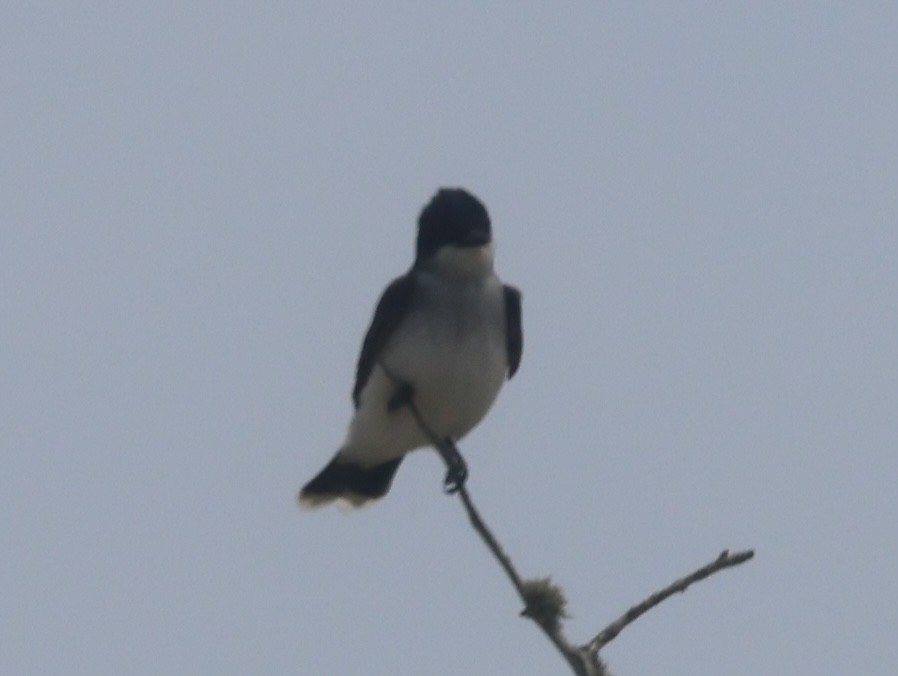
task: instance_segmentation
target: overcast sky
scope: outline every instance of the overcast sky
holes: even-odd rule
[[[898,3],[760,2],[745,3],[303,3],[4,3],[0,18],[0,673],[152,676],[166,674],[557,674],[567,667],[532,624],[518,617],[520,602],[453,500],[441,494],[443,467],[434,453],[421,450],[404,464],[387,499],[359,513],[299,511],[294,495],[341,443],[351,411],[350,390],[360,342],[382,287],[411,264],[417,212],[439,186],[465,186],[484,200],[492,216],[499,274],[524,292],[525,349],[522,365],[485,421],[463,442],[474,499],[525,576],[550,575],[569,592],[571,640],[586,641],[628,606],[727,549],[756,548],[756,560],[704,582],[637,621],[602,654],[617,675],[896,674],[898,665]]]

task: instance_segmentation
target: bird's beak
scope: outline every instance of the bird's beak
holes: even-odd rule
[[[469,248],[479,247],[489,243],[491,240],[491,236],[488,230],[478,229],[471,229],[468,233],[461,245],[466,248],[471,247]]]

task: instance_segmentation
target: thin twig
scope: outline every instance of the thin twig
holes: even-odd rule
[[[673,583],[634,606],[600,632],[587,645],[573,646],[564,635],[560,620],[564,611],[560,608],[557,617],[548,617],[537,611],[533,604],[532,594],[528,592],[528,585],[534,581],[524,582],[512,562],[481,517],[462,480],[454,487],[460,498],[472,525],[500,565],[515,588],[525,606],[521,615],[528,617],[536,623],[564,658],[577,676],[605,676],[607,672],[598,654],[601,649],[616,638],[622,630],[641,616],[674,594],[683,592],[692,584],[724,569],[736,566],[754,557],[753,549],[731,554],[726,549],[712,562]],[[425,420],[411,397],[402,404],[407,406],[421,430],[441,456],[449,470],[457,466],[453,459],[461,456],[452,439],[440,438]],[[399,386],[403,383],[381,364],[385,374]]]
[[[512,562],[499,543],[480,516],[470,497],[465,485],[461,483],[458,487],[457,491],[467,512],[470,522],[499,562],[519,594],[524,595],[523,582]],[[454,453],[458,453],[457,448],[452,448],[450,440],[439,438],[424,419],[416,405],[410,401],[407,405],[419,426],[428,437],[432,445],[436,447],[444,459]],[[446,461],[447,467],[450,466],[450,462]]]
[[[464,484],[458,484],[457,492],[465,509],[471,524],[506,573],[525,605],[522,615],[529,617],[539,626],[569,664],[578,676],[590,676],[598,672],[590,671],[580,650],[570,644],[560,631],[560,627],[553,627],[536,616],[528,613],[529,602],[523,581],[512,562],[479,514]],[[419,427],[438,451],[448,467],[453,466],[449,458],[454,453],[459,453],[452,440],[440,438],[424,419],[414,402],[410,400],[404,403],[409,408]]]
[[[722,570],[739,565],[753,558],[754,550],[748,550],[731,554],[728,550],[724,550],[715,560],[684,577],[677,580],[665,588],[653,594],[640,603],[632,607],[593,638],[584,648],[589,652],[596,653],[609,643],[626,627],[645,613],[676,593],[682,593],[692,584]]]

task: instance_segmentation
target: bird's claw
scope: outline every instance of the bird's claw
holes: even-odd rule
[[[444,491],[448,494],[453,494],[459,491],[465,483],[468,476],[468,471],[466,463],[464,459],[455,447],[451,440],[447,440],[446,447],[452,450],[444,456],[448,466],[446,475],[444,481]]]

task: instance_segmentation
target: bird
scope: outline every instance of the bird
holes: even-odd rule
[[[436,437],[453,443],[462,439],[487,415],[505,381],[517,373],[523,349],[522,294],[517,288],[503,283],[494,271],[495,248],[490,218],[483,202],[463,188],[440,188],[423,208],[418,218],[415,257],[410,269],[387,285],[376,306],[357,361],[352,398],[354,409],[345,439],[329,463],[302,488],[298,497],[301,508],[319,508],[337,500],[340,506],[361,507],[386,495],[406,453],[432,444],[420,421],[424,421]],[[457,489],[467,474],[463,467],[450,468],[446,481]]]

